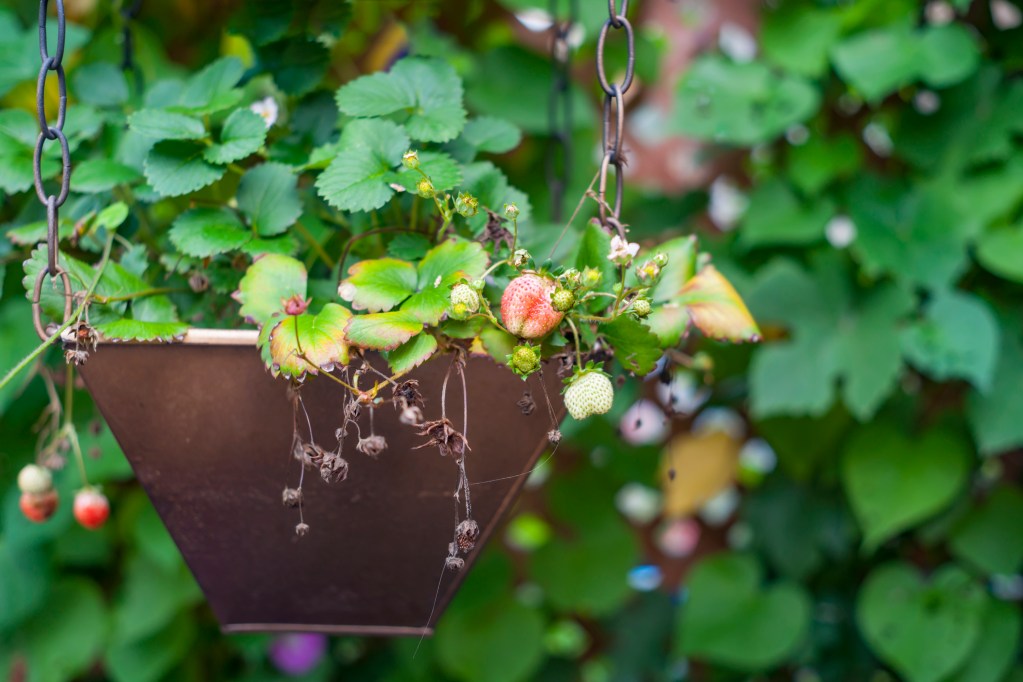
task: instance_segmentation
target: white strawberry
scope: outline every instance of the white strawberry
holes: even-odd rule
[[[564,394],[564,402],[571,416],[577,420],[581,420],[596,414],[604,414],[609,411],[613,403],[614,391],[609,377],[600,370],[587,368],[572,377]]]

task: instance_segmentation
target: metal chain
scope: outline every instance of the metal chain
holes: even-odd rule
[[[131,72],[135,81],[136,93],[141,93],[142,85],[142,74],[138,65],[135,61],[134,46],[134,38],[131,30],[133,21],[141,10],[142,0],[135,0],[129,4],[122,4],[120,11],[122,26],[122,54],[121,69],[125,72]]]
[[[68,196],[71,170],[69,146],[63,131],[66,116],[67,100],[66,81],[62,60],[64,54],[66,25],[63,0],[55,0],[57,15],[57,33],[54,54],[49,54],[47,40],[48,0],[40,0],[38,25],[41,66],[38,77],[36,98],[37,116],[40,130],[34,150],[33,163],[34,186],[40,202],[45,206],[47,215],[47,268],[39,273],[34,287],[33,306],[33,320],[37,332],[44,340],[48,335],[42,324],[39,302],[43,278],[48,274],[53,281],[59,276],[63,284],[65,301],[65,319],[71,315],[72,291],[68,275],[57,263],[59,235],[59,209],[65,202]],[[56,194],[47,194],[43,185],[41,162],[45,142],[57,140],[61,148],[62,169],[60,189]],[[56,122],[52,127],[46,117],[45,104],[46,81],[50,72],[56,72],[58,91],[58,110]]]
[[[550,0],[549,8],[552,21],[551,59],[553,68],[552,86],[548,102],[548,116],[551,141],[546,153],[546,177],[551,193],[551,209],[553,222],[560,222],[563,214],[565,192],[571,181],[572,137],[571,72],[571,45],[569,39],[570,32],[577,21],[578,9],[578,0],[569,0],[569,15],[564,21],[558,21],[558,0]]]
[[[599,33],[596,50],[596,67],[598,80],[605,95],[603,110],[602,133],[603,157],[600,168],[599,181],[600,222],[624,237],[624,229],[620,222],[620,213],[624,187],[623,168],[626,162],[622,147],[625,115],[624,96],[633,83],[635,63],[635,45],[633,28],[626,16],[628,9],[628,0],[622,0],[620,12],[616,5],[616,0],[608,0],[608,17]],[[605,62],[605,48],[607,36],[611,29],[624,32],[627,43],[627,60],[622,83],[609,83]],[[606,195],[609,169],[613,167],[615,172],[615,189],[614,202],[609,216]]]

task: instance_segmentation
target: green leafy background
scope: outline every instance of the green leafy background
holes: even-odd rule
[[[1023,555],[1023,324],[1023,113],[1023,33],[1008,1],[782,0],[761,6],[757,55],[746,62],[709,49],[681,77],[660,133],[703,141],[701,159],[727,170],[747,206],[732,231],[709,220],[707,188],[667,196],[630,184],[622,214],[638,241],[695,233],[748,302],[766,337],[755,347],[686,342],[699,362],[676,377],[676,389],[712,370],[715,386],[679,408],[671,438],[722,428],[734,443],[770,448],[772,467],[742,455],[730,477],[739,505],[689,518],[701,539],[685,557],[664,552],[665,504],[683,488],[663,477],[667,434],[628,446],[628,405],[657,394],[656,379],[622,386],[607,420],[564,425],[566,442],[527,491],[418,656],[415,642],[335,637],[298,679],[312,680],[902,680],[928,682],[1023,680],[1019,656]],[[552,80],[542,40],[527,40],[513,14],[547,5],[536,0],[428,3],[248,2],[242,4],[148,1],[133,30],[144,91],[119,69],[121,16],[113,5],[67,2],[68,140],[76,163],[61,230],[76,290],[84,287],[109,229],[125,237],[97,294],[115,299],[93,307],[93,322],[139,338],[172,338],[189,325],[241,324],[234,293],[253,257],[297,256],[309,269],[277,284],[313,298],[317,311],[332,297],[337,275],[381,247],[365,239],[343,264],[334,260],[348,238],[377,228],[408,207],[415,180],[397,162],[409,144],[423,145],[422,162],[438,189],[467,188],[489,206],[518,202],[530,250],[545,254],[556,238],[541,168],[550,133],[545,107]],[[66,502],[48,524],[32,526],[17,511],[16,472],[34,456],[36,424],[48,401],[39,373],[57,366],[57,357],[0,394],[0,676],[18,680],[279,680],[271,635],[222,635],[180,556],[83,391],[77,413],[90,475],[112,498],[114,517],[100,533],[77,528]],[[44,215],[31,189],[37,5],[21,0],[0,8],[0,367],[9,368],[36,343],[21,279],[43,267]],[[599,97],[588,71],[605,5],[587,1],[573,97],[574,167],[569,197],[581,196],[592,170]],[[657,26],[637,21],[637,110],[669,45]],[[604,264],[602,236],[584,228],[588,205],[557,252],[567,261]],[[431,245],[408,235],[387,242],[389,256],[418,261]],[[642,348],[651,331],[624,318],[606,333]],[[412,365],[437,344],[422,334],[393,353]],[[248,106],[272,96],[282,111],[270,130]],[[387,309],[423,292],[418,272],[410,272]],[[73,466],[56,477],[65,502],[80,484]],[[651,591],[634,569],[654,564],[664,580]],[[646,373],[657,359],[637,350],[627,369]],[[682,238],[667,251],[681,264],[692,250]],[[43,175],[57,173],[60,160],[48,145]],[[664,317],[653,333],[676,335],[678,320]],[[263,321],[277,311],[256,305],[243,313]],[[608,61],[625,57],[610,37]],[[649,509],[636,512],[636,490]]]

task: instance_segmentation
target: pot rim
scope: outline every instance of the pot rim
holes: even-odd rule
[[[258,342],[259,330],[253,329],[192,328],[188,328],[183,335],[168,341],[119,340],[102,337],[98,340],[100,344],[121,345],[145,345],[152,346],[175,345],[220,346],[249,346],[255,348]]]

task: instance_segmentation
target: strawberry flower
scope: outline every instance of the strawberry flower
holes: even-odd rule
[[[638,253],[640,248],[639,243],[632,243],[617,235],[614,235],[611,240],[610,252],[608,256],[609,260],[618,265],[627,266]]]
[[[277,121],[279,113],[279,108],[273,97],[267,97],[263,99],[255,102],[250,105],[250,110],[263,118],[268,129],[272,127]]]

